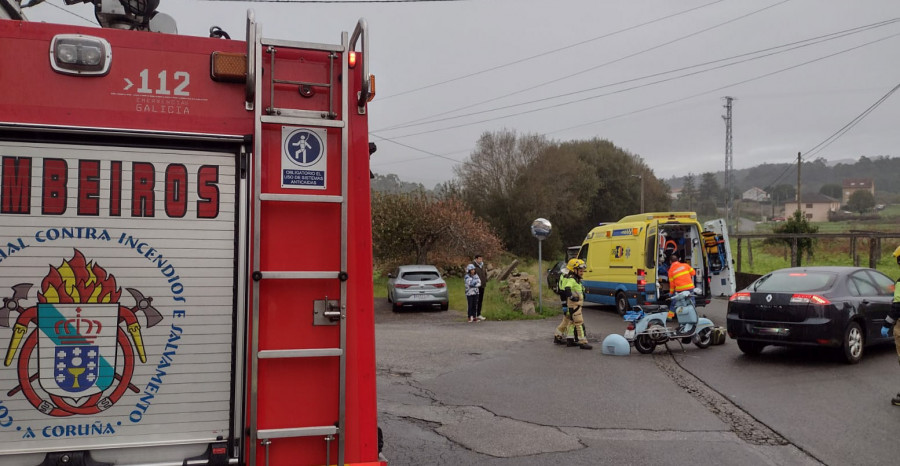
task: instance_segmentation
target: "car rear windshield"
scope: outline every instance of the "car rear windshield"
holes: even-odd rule
[[[409,281],[425,281],[436,280],[440,278],[439,273],[435,271],[417,271],[413,272],[407,272],[402,274],[402,279]]]
[[[763,277],[758,280],[752,285],[751,290],[759,292],[808,292],[824,290],[830,288],[834,282],[837,274],[830,272],[809,271],[797,272],[782,272],[776,271],[769,275]]]

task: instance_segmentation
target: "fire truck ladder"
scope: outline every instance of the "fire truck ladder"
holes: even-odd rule
[[[246,108],[255,112],[255,135],[262,135],[262,123],[270,123],[309,127],[341,128],[341,195],[278,194],[262,192],[261,182],[262,164],[262,137],[256,137],[254,143],[254,158],[252,263],[253,295],[248,316],[252,322],[251,361],[249,396],[249,446],[248,465],[256,465],[258,446],[265,446],[265,465],[269,466],[269,447],[275,439],[306,437],[323,437],[325,441],[326,464],[330,464],[331,441],[338,440],[336,465],[344,464],[344,440],[346,397],[346,365],[347,333],[346,322],[348,243],[348,117],[350,110],[348,102],[348,79],[340,79],[341,105],[340,120],[330,107],[327,112],[319,110],[304,110],[276,107],[274,84],[289,84],[301,86],[310,85],[328,88],[329,95],[338,90],[332,75],[329,83],[307,83],[275,79],[274,56],[277,50],[296,50],[321,51],[342,57],[342,76],[348,76],[348,52],[355,50],[356,41],[361,38],[363,77],[362,89],[354,99],[357,105],[356,111],[363,113],[370,90],[366,45],[368,41],[367,25],[364,19],[360,19],[350,40],[346,32],[342,32],[342,43],[338,45],[272,40],[260,37],[260,29],[251,10],[247,20],[248,68]],[[340,271],[260,271],[260,245],[261,205],[264,202],[340,203],[341,248]],[[258,368],[260,359],[317,358],[323,357],[339,357],[339,405],[336,424],[320,426],[300,426],[288,428],[261,429],[258,422],[259,388]],[[340,347],[266,350],[259,350],[260,298],[260,281],[265,280],[304,280],[308,279],[335,279],[340,281],[340,300],[315,301],[315,325],[339,325]],[[266,77],[269,88],[269,108],[262,109],[263,75],[262,66],[265,59],[272,60]]]

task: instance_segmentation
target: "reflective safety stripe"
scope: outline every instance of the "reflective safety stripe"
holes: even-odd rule
[[[577,279],[566,276],[564,276],[560,279],[559,288],[564,291],[566,288],[570,288],[573,293],[578,293],[582,295],[584,294],[584,287]]]
[[[671,290],[680,291],[690,290],[694,288],[692,276],[696,274],[693,269],[688,265],[681,263],[674,263],[669,271],[669,279]]]

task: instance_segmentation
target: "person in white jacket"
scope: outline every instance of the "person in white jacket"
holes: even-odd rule
[[[468,322],[478,322],[478,310],[479,294],[481,285],[481,281],[473,264],[469,264],[466,268],[465,285],[465,291],[468,307],[467,311],[468,315]]]

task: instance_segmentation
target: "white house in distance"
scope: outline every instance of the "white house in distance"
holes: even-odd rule
[[[742,193],[741,200],[762,201],[767,201],[770,197],[768,193],[762,189],[757,187],[753,187]]]
[[[825,222],[829,221],[829,212],[839,211],[841,204],[840,200],[832,198],[820,193],[803,193],[799,203],[801,212],[806,219],[811,222]],[[798,204],[796,200],[791,202],[786,202],[783,207],[784,216],[789,217],[796,211]]]
[[[847,204],[851,195],[856,191],[865,190],[870,192],[874,198],[875,191],[874,184],[874,180],[870,178],[855,178],[851,179],[844,179],[842,183],[842,204]]]
[[[681,195],[682,191],[683,188],[674,188],[670,190],[669,195],[670,199],[673,200],[678,200],[679,196]]]

